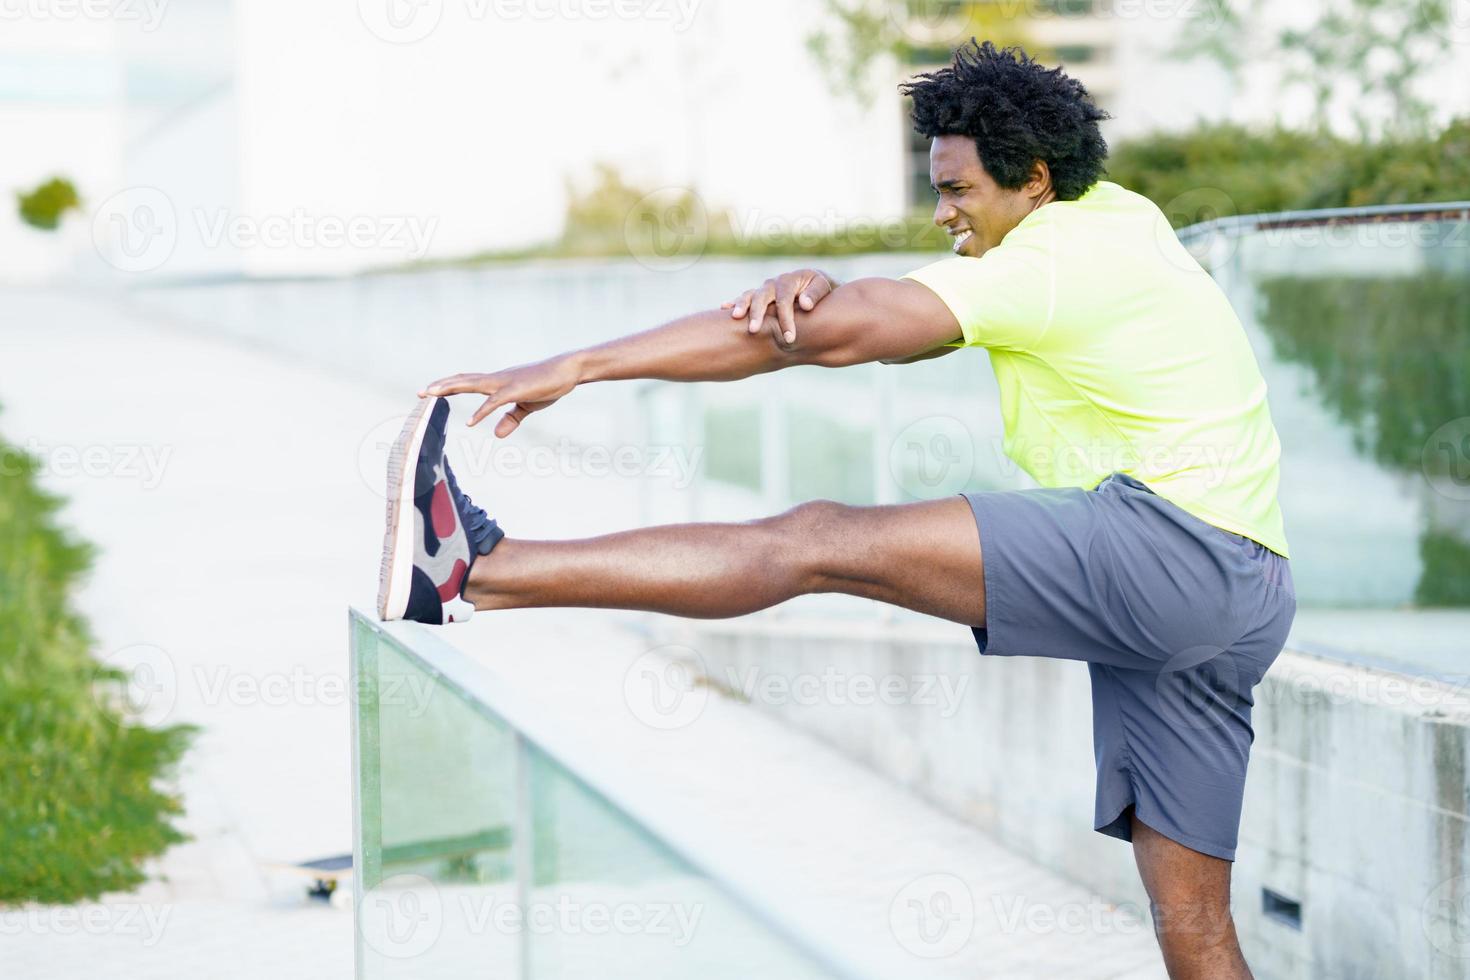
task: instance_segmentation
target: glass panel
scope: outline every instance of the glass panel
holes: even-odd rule
[[[1293,640],[1324,652],[1347,652],[1426,670],[1463,674],[1464,637],[1470,632],[1470,226],[1460,222],[1398,222],[1258,232],[1240,241],[1235,260],[1216,272],[1248,330],[1270,388],[1272,413],[1283,443],[1281,499],[1293,552],[1292,567],[1300,604]]]
[[[712,406],[703,412],[703,445],[705,449],[705,474],[711,479],[757,491],[761,489],[760,451],[761,447],[759,410],[755,405],[735,407]]]
[[[514,913],[516,890],[511,842],[515,813],[516,748],[513,734],[443,685],[380,637],[370,655],[364,655],[363,628],[359,627],[360,710],[359,738],[363,895],[359,909],[359,975],[368,980],[433,976],[502,978],[517,975],[519,940]]]
[[[529,747],[529,778],[534,816],[533,847],[534,873],[527,913],[529,976],[534,980],[593,977],[684,978],[802,978],[830,976],[720,892],[708,878],[629,821],[623,814],[544,754]]]

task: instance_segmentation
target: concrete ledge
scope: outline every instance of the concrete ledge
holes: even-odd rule
[[[1470,694],[1446,684],[1286,651],[1256,690],[1253,757],[1235,875],[1235,915],[1257,975],[1282,978],[1331,976],[1470,978],[1470,838],[1467,829],[1467,758],[1470,754]],[[1118,902],[1147,903],[1128,847],[1092,831],[1093,783],[1090,686],[1085,664],[1032,658],[980,657],[966,629],[935,623],[878,623],[764,617],[670,627],[664,635],[696,650],[711,684],[806,731],[1042,864]]]

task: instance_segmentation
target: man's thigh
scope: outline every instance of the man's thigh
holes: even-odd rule
[[[799,550],[802,563],[813,575],[810,591],[850,593],[897,605],[972,627],[984,625],[986,611],[984,570],[980,537],[970,507],[962,496],[898,505],[855,507],[825,502],[804,503],[785,516],[787,545]]]

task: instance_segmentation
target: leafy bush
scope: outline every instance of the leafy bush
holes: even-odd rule
[[[1207,125],[1183,134],[1160,134],[1119,144],[1108,161],[1109,178],[1148,197],[1164,209],[1177,227],[1215,216],[1201,212],[1206,207],[1225,215],[1334,207],[1455,201],[1470,195],[1470,119],[1460,119],[1437,136],[1361,143],[1325,134],[1277,129],[1261,131],[1233,125]]]
[[[66,211],[80,208],[80,198],[74,185],[63,177],[53,177],[28,193],[18,192],[17,197],[20,217],[27,224],[40,230],[56,230]]]
[[[27,902],[61,903],[132,888],[143,880],[139,862],[184,839],[171,823],[182,804],[155,786],[183,756],[192,731],[183,725],[157,730],[136,726],[94,693],[94,684],[119,684],[121,677],[92,660],[87,626],[70,605],[70,595],[91,561],[89,547],[58,528],[55,517],[61,501],[37,487],[35,459],[0,440],[0,904]]]

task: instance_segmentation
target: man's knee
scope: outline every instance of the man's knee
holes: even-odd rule
[[[828,532],[851,513],[852,507],[832,500],[820,499],[800,503],[772,519],[783,533],[799,536],[812,536]]]
[[[844,535],[850,533],[850,518],[856,508],[830,500],[811,500],[795,506],[768,521],[772,536],[773,560],[800,577],[800,589],[804,592],[829,591],[835,568],[842,565],[836,554]]]

